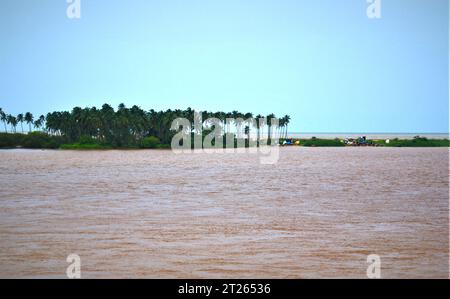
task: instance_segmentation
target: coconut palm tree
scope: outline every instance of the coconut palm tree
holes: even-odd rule
[[[7,133],[7,118],[6,113],[2,110],[4,109],[0,108],[0,118],[3,123],[4,123],[5,133]]]
[[[285,122],[284,118],[280,118],[282,119],[279,119],[279,123],[278,130],[279,136],[280,138],[284,138],[284,134]]]
[[[257,137],[257,141],[259,144],[260,136],[260,120],[262,117],[262,115],[258,114],[256,117],[256,121]]]
[[[39,129],[42,125],[41,119],[39,118],[36,120],[35,120],[33,124],[35,128],[39,130]]]
[[[239,111],[234,110],[231,114],[232,116],[235,128],[235,132],[237,132],[237,138],[241,138],[241,136],[240,136],[242,132],[241,131],[243,119],[242,118],[242,113],[237,112]]]
[[[287,138],[288,136],[288,125],[290,121],[290,117],[289,115],[285,115],[282,119],[283,119],[283,123],[285,128],[284,133],[284,138]]]
[[[272,128],[272,119],[276,118],[274,117],[276,116],[272,113],[268,115],[267,114],[266,120],[267,118],[268,134],[268,140],[272,139],[271,138]]]
[[[18,114],[17,117],[17,121],[20,122],[22,134],[24,133],[23,129],[23,125],[24,117],[22,113],[20,114]]]
[[[39,118],[40,126],[43,127],[45,122],[45,116],[44,115],[40,115]]]
[[[16,117],[15,117],[11,115],[7,115],[7,123],[12,126],[11,127],[13,132],[16,133],[17,120]]]
[[[34,118],[32,114],[30,112],[26,112],[28,113],[25,113],[25,115],[24,119],[29,126],[29,132],[31,132],[31,126],[33,123]]]

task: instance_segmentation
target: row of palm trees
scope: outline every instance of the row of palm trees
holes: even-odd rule
[[[11,134],[17,132],[16,128],[19,123],[21,126],[21,132],[24,133],[23,122],[28,123],[29,127],[28,131],[31,132],[33,127],[36,129],[44,128],[45,120],[44,114],[35,119],[32,113],[28,112],[24,114],[21,113],[16,116],[9,114],[5,113],[1,107],[0,109],[0,119],[4,125],[4,131],[8,134],[8,129],[7,125],[9,125]]]
[[[0,108],[0,116],[7,132],[7,123],[10,127],[12,132],[16,132],[16,127],[20,123],[23,133],[23,122],[28,123],[30,132],[33,126],[38,129],[43,127],[48,134],[64,136],[70,141],[77,141],[83,136],[88,136],[101,142],[117,146],[123,146],[135,144],[147,136],[154,136],[159,138],[162,143],[169,144],[175,132],[170,129],[173,121],[177,118],[186,118],[193,124],[192,131],[195,132],[194,122],[199,115],[194,113],[195,111],[190,108],[183,110],[178,109],[174,110],[158,111],[153,110],[145,111],[135,105],[128,109],[124,104],[120,104],[116,110],[108,104],[104,104],[100,109],[93,107],[82,108],[76,107],[70,111],[59,111],[48,113],[45,118],[42,114],[36,121],[31,113],[19,114],[17,117],[7,114]],[[270,121],[276,117],[273,113],[266,116],[256,115],[256,119],[263,119],[266,125],[261,126],[257,121],[254,129],[243,121],[255,116],[251,113],[242,113],[237,111],[227,112],[201,112],[202,122],[210,118],[220,119],[223,134],[239,132],[245,124],[244,133],[250,137],[250,131],[256,129],[257,138],[260,139],[266,127],[268,139],[275,133],[282,137],[287,137],[288,127],[291,118],[287,115],[279,119],[279,127],[273,128]],[[226,119],[234,119],[231,123]]]

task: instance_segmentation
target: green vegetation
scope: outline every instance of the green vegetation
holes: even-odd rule
[[[428,139],[424,137],[417,136],[412,139],[392,139],[388,141],[384,140],[367,140],[363,139],[355,140],[351,143],[347,144],[345,142],[349,140],[331,139],[320,139],[313,137],[310,139],[286,139],[289,145],[294,145],[310,147],[331,147],[354,146],[363,146],[396,147],[450,147],[450,141],[447,139]],[[285,139],[280,139],[280,144],[284,143]]]
[[[145,111],[136,105],[128,108],[123,104],[119,104],[117,111],[108,104],[104,104],[101,109],[76,107],[69,111],[52,112],[34,119],[33,113],[27,112],[16,115],[6,114],[0,107],[0,120],[4,126],[4,133],[0,133],[0,148],[13,148],[20,147],[24,148],[67,149],[112,149],[116,148],[125,149],[169,149],[173,136],[178,132],[171,129],[172,122],[177,118],[186,118],[191,124],[192,147],[194,147],[194,138],[200,134],[194,125],[196,116],[190,107],[185,110]],[[268,145],[272,143],[271,139],[274,135],[281,136],[281,143],[287,138],[288,126],[291,118],[287,115],[279,119],[279,127],[271,127],[271,119],[275,118],[274,113],[266,116],[256,115],[256,119],[263,119],[266,125],[260,126],[259,122],[253,125],[243,121],[254,117],[252,113],[241,113],[237,111],[227,112],[204,112],[200,115],[203,121],[210,118],[219,119],[219,130],[223,139],[224,148],[227,140],[234,140],[234,146],[249,146],[249,140],[251,132],[256,133],[258,144],[261,139],[266,139]],[[448,139],[438,140],[417,136],[410,140],[391,139],[388,144],[385,140],[364,140],[363,144],[356,142],[356,146],[416,147],[449,147],[450,143]],[[310,139],[289,139],[291,144],[299,143],[300,146],[313,147],[338,147],[347,146],[341,139],[319,139],[314,137]],[[212,132],[211,128],[202,130],[202,138]],[[24,123],[28,124],[28,134],[24,134]],[[16,132],[18,124],[22,134]],[[237,130],[241,132],[240,136],[235,134]],[[32,132],[33,128],[41,131]]]
[[[398,138],[389,140],[389,144],[384,140],[373,140],[373,143],[380,146],[393,147],[449,147],[450,145],[450,141],[446,139],[428,139],[424,137],[417,136],[412,139],[409,140],[399,139]]]
[[[59,147],[62,149],[68,149],[72,150],[81,149],[91,150],[96,149],[111,149],[111,147],[107,145],[102,144],[93,138],[89,136],[84,136],[79,137],[79,141],[71,144],[63,144]]]
[[[160,140],[156,137],[152,136],[148,136],[148,137],[143,138],[141,142],[141,148],[145,148],[152,149],[157,148],[160,144]]]
[[[100,109],[93,107],[82,108],[76,107],[70,111],[59,111],[48,113],[45,118],[43,114],[35,120],[33,114],[29,112],[15,116],[5,113],[0,107],[0,119],[3,123],[5,133],[0,136],[0,148],[11,148],[15,147],[38,148],[87,149],[132,148],[140,148],[159,149],[170,148],[171,141],[177,130],[171,130],[172,122],[178,118],[187,119],[192,124],[191,131],[192,136],[198,136],[199,133],[194,125],[195,112],[191,108],[161,111],[150,110],[146,112],[136,105],[128,108],[123,104],[119,104],[117,111],[108,104],[104,104]],[[239,136],[239,138],[248,140],[243,143],[247,145],[251,131],[255,130],[259,140],[266,128],[266,138],[269,145],[274,133],[286,137],[290,117],[287,115],[279,119],[279,127],[271,127],[271,119],[275,118],[274,113],[266,116],[257,115],[256,119],[263,119],[268,125],[260,126],[258,122],[254,127],[244,121],[254,117],[252,113],[243,113],[236,111],[230,112],[204,112],[200,115],[203,121],[212,118],[218,119],[220,124],[220,131],[222,136],[231,136],[237,145],[237,137],[234,132],[238,130],[243,132],[244,136]],[[22,132],[24,132],[23,125],[24,121],[29,126],[28,130],[29,134],[16,134],[16,128],[19,123]],[[32,132],[32,127],[43,132]]]
[[[64,137],[58,136],[49,136],[48,134],[41,132],[33,132],[28,134],[10,133],[0,133],[0,148],[14,148],[18,147],[35,149],[39,148],[50,149],[56,149],[60,147],[65,141]]]
[[[300,145],[308,147],[341,147],[346,145],[340,140],[338,139],[322,139],[314,138],[314,137],[310,139],[300,139]]]

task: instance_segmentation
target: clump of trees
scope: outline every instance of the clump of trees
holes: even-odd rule
[[[321,139],[314,137],[310,138],[312,139],[304,139],[299,142],[303,145],[301,146],[312,147],[342,147],[346,145],[338,139]]]
[[[27,132],[31,132],[33,127],[38,130],[42,129],[47,135],[59,137],[67,143],[76,143],[80,145],[93,144],[114,147],[132,147],[155,148],[170,144],[172,138],[177,132],[171,130],[172,121],[178,118],[188,119],[193,125],[191,134],[196,134],[194,125],[195,117],[194,112],[191,108],[161,111],[150,110],[146,111],[135,105],[130,108],[121,103],[116,110],[110,104],[104,104],[101,108],[91,107],[82,108],[77,106],[70,111],[56,111],[34,119],[33,115],[29,112],[15,116],[5,113],[0,107],[0,118],[4,125],[5,133],[17,133],[16,128],[19,123],[22,133],[24,121],[29,127]],[[256,133],[258,140],[264,136],[269,139],[276,133],[280,136],[287,136],[290,117],[287,115],[279,119],[279,126],[275,128],[271,126],[271,119],[275,118],[274,113],[266,116],[259,115],[255,116],[251,113],[243,113],[236,111],[231,112],[203,112],[201,115],[203,122],[209,118],[215,118],[221,120],[221,129],[224,136],[241,130],[243,125],[244,138],[249,138],[251,133]],[[257,121],[255,127],[251,127],[241,121],[254,117],[258,119],[264,119],[267,125],[261,126]],[[226,119],[233,119],[232,124]],[[85,143],[87,137],[91,142]],[[268,134],[264,134],[266,129]]]
[[[385,140],[375,140],[374,143],[378,145],[389,147],[450,147],[450,141],[447,139],[427,139],[426,137],[416,136],[412,139],[397,139],[399,138],[391,139],[388,144]]]
[[[4,125],[4,132],[8,134],[8,125],[9,127],[9,133],[17,133],[16,127],[20,122],[22,134],[24,133],[23,124],[24,122],[30,126],[28,132],[31,132],[33,127],[38,130],[44,126],[45,120],[45,115],[40,115],[36,120],[31,112],[27,112],[24,114],[21,113],[16,116],[10,114],[6,114],[6,112],[0,107],[0,119]]]

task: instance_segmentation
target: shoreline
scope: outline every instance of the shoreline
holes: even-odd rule
[[[304,143],[312,140],[301,140],[301,144],[275,145],[284,148],[289,148],[293,147],[306,148],[353,148],[357,147],[362,148],[394,148],[392,147],[401,148],[450,148],[450,141],[448,140],[435,139],[426,141],[426,144],[410,144],[411,140],[398,140],[396,144],[385,144],[383,140],[374,140],[372,141],[377,142],[372,145],[336,145],[337,140],[329,139],[321,139],[320,141],[326,144],[311,144],[305,145]],[[118,151],[116,150],[125,151],[143,151],[147,150],[158,151],[168,151],[172,149],[169,147],[152,148],[128,147],[93,147],[89,146],[85,147],[81,146],[77,147],[59,147],[55,148],[45,147],[26,147],[19,146],[15,147],[0,147],[0,151],[15,150],[44,150],[67,151]],[[237,147],[233,148],[237,150]],[[330,142],[330,144],[326,143]]]
[[[77,142],[72,142],[61,136],[50,135],[43,132],[33,132],[29,134],[18,134],[0,133],[0,149],[50,149],[73,150],[134,150],[147,149],[170,150],[172,145],[160,142],[159,139],[152,137],[145,137],[141,143],[124,145],[114,145],[98,139],[91,138],[81,138]],[[449,139],[430,139],[424,136],[416,135],[411,138],[405,139],[396,138],[374,139],[366,136],[337,138],[318,138],[314,136],[308,139],[304,138],[283,138],[268,140],[266,138],[260,139],[257,146],[256,140],[245,138],[238,138],[234,137],[234,145],[229,148],[243,148],[256,147],[262,144],[265,145],[276,142],[276,146],[323,147],[450,147],[450,143]],[[224,137],[224,149],[227,144],[228,136]],[[192,140],[191,147],[196,143]]]
[[[394,138],[409,140],[413,139],[416,136],[424,137],[428,139],[450,139],[450,133],[445,133],[440,132],[436,133],[387,133],[379,132],[369,133],[347,132],[340,133],[338,132],[324,132],[326,133],[308,132],[302,133],[296,132],[288,133],[288,138],[299,139],[309,139],[313,137],[325,139],[333,139],[340,138],[338,139],[353,138],[357,138],[365,135],[369,139],[396,139]]]

